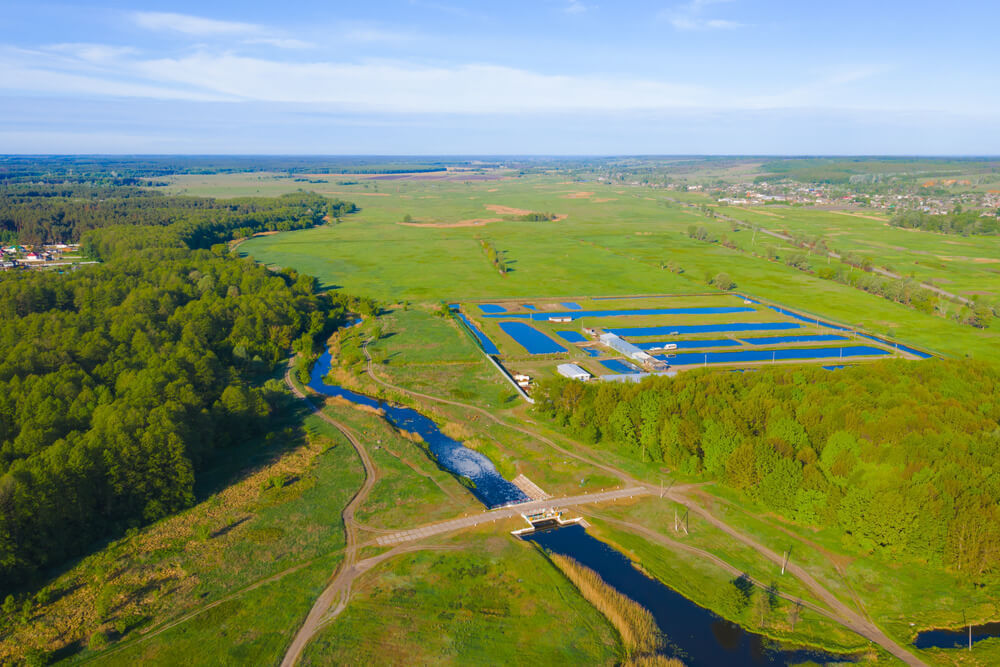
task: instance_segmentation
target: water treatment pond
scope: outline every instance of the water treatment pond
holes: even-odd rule
[[[647,576],[635,568],[625,556],[608,545],[590,536],[581,526],[574,526],[534,533],[525,537],[550,551],[571,557],[583,565],[597,572],[606,583],[649,610],[667,640],[667,654],[680,658],[688,667],[725,665],[734,667],[747,666],[796,664],[810,661],[822,664],[832,662],[852,662],[851,658],[813,650],[784,648],[762,636],[749,632],[697,605],[659,581]]]
[[[914,646],[919,649],[936,648],[950,649],[955,648],[968,648],[970,639],[970,633],[968,627],[953,630],[941,629],[926,630],[919,633],[913,642]],[[972,625],[971,640],[973,644],[982,640],[1000,637],[1000,621],[978,625]]]

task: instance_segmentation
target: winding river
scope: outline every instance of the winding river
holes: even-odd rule
[[[574,526],[538,532],[526,537],[548,550],[569,556],[598,573],[608,584],[650,610],[668,642],[666,652],[683,660],[686,665],[726,665],[735,667],[779,664],[852,662],[850,658],[816,651],[782,648],[760,635],[751,633],[692,602],[659,581],[648,577],[635,568],[624,555],[589,535],[581,526]],[[487,457],[444,435],[434,421],[412,409],[395,405],[327,383],[324,379],[331,369],[331,355],[328,349],[314,365],[308,387],[321,395],[339,397],[350,402],[383,411],[386,419],[397,428],[420,435],[440,466],[451,473],[469,479],[471,492],[488,507],[492,508],[528,501],[528,497],[509,481],[502,477]]]

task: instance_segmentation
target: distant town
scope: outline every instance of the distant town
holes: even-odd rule
[[[15,270],[44,269],[72,266],[87,263],[79,254],[79,244],[67,244],[60,243],[40,245],[7,245],[0,248],[0,270],[6,271]]]

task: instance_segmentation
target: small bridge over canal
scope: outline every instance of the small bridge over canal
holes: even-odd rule
[[[560,498],[552,498],[516,504],[459,518],[417,527],[380,536],[374,542],[380,546],[392,546],[425,538],[516,517],[539,510],[574,507],[581,505],[614,501],[620,499],[651,495],[658,492],[650,487],[637,486],[627,488]]]

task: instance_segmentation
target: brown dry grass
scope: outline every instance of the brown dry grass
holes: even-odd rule
[[[874,216],[851,212],[838,210],[829,210],[828,212],[837,214],[841,215],[872,220],[880,222],[887,222],[887,218]]]
[[[480,218],[476,219],[463,220],[452,223],[430,223],[398,222],[397,224],[404,226],[432,228],[446,228],[469,227],[480,226],[491,223],[502,221],[502,218]]]
[[[681,661],[657,654],[662,644],[662,638],[653,616],[648,610],[610,586],[594,571],[571,558],[558,554],[550,553],[549,558],[572,582],[586,599],[611,622],[621,636],[628,658],[625,664],[630,665],[673,667],[684,667]]]
[[[527,215],[532,213],[533,211],[525,209],[520,209],[502,205],[487,204],[485,208],[495,213],[503,215]]]
[[[200,602],[196,594],[201,580],[199,573],[190,568],[191,563],[200,563],[199,568],[224,567],[228,547],[236,540],[247,539],[264,486],[270,479],[299,477],[306,474],[317,456],[334,444],[326,436],[310,437],[309,444],[287,453],[222,490],[210,499],[186,511],[146,528],[128,540],[127,549],[109,551],[120,554],[109,558],[102,552],[84,559],[81,564],[51,585],[53,602],[35,605],[30,622],[13,627],[0,643],[0,664],[17,664],[28,647],[50,652],[75,643],[86,644],[88,637],[98,631],[112,634],[117,619],[149,617],[154,624]],[[158,558],[161,553],[178,552],[174,557]]]
[[[579,191],[560,196],[561,198],[572,199],[581,199],[591,197],[596,193],[589,191]]]

